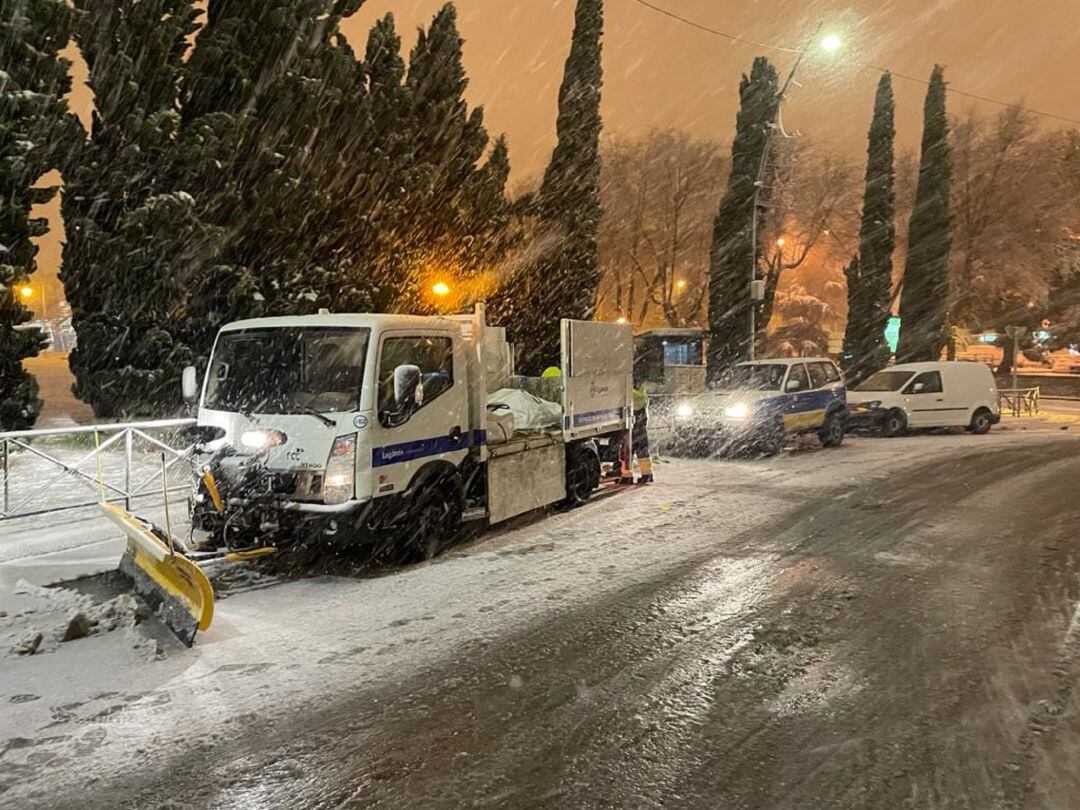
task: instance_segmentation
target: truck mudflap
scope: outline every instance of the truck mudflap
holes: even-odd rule
[[[563,405],[564,411],[563,432],[567,442],[609,434],[631,428],[633,420],[632,398],[633,394],[633,334],[630,325],[565,319],[561,321],[562,337]]]

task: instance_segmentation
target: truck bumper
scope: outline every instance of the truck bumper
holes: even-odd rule
[[[364,506],[370,502],[370,498],[354,499],[339,504],[329,505],[324,504],[290,501],[278,503],[277,507],[284,511],[305,513],[313,516],[331,516],[347,514]]]

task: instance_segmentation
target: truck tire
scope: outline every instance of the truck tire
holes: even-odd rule
[[[843,442],[845,435],[845,430],[844,417],[842,412],[838,410],[834,410],[826,415],[824,423],[818,433],[819,439],[823,447],[830,448],[839,447]]]
[[[887,437],[893,437],[901,435],[907,430],[907,422],[906,415],[900,409],[893,409],[888,412],[882,425],[882,434]]]
[[[573,446],[567,449],[566,468],[566,490],[567,496],[564,504],[571,508],[584,504],[589,498],[594,488],[593,484],[594,480],[598,480],[598,464],[595,454],[582,446]]]
[[[973,415],[968,429],[972,434],[981,435],[988,433],[992,425],[992,416],[990,411],[986,407],[977,409]]]
[[[462,511],[459,499],[450,494],[446,487],[439,487],[433,484],[419,495],[413,506],[416,523],[410,545],[415,557],[421,560],[430,560],[439,554],[459,533],[462,522]]]

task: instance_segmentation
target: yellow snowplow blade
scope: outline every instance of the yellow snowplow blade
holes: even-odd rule
[[[213,617],[214,595],[210,582],[198,565],[178,551],[171,552],[167,544],[153,532],[151,525],[112,504],[100,503],[101,507],[107,517],[125,532],[127,539],[127,547],[119,567],[121,573],[132,580],[136,591],[157,610],[163,620],[188,647],[193,643],[196,630],[204,631],[209,628]]]

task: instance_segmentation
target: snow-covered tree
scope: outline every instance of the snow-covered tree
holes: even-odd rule
[[[193,355],[179,334],[185,284],[192,274],[191,267],[177,265],[186,257],[215,252],[203,244],[205,231],[172,181],[171,170],[179,128],[177,83],[197,14],[192,0],[128,0],[106,3],[95,0],[75,0],[79,16],[74,35],[91,74],[89,84],[94,95],[94,116],[88,139],[72,150],[64,168],[65,188],[62,203],[66,234],[61,275],[79,342],[70,359],[77,396],[91,404],[99,417],[157,414],[179,403],[179,373]],[[176,222],[168,215],[181,211],[185,214]]]
[[[809,292],[802,284],[793,281],[788,287],[777,292],[775,311],[777,323],[766,338],[766,351],[770,356],[787,357],[819,356],[826,355],[828,348],[828,335],[823,325],[836,315],[827,302]]]
[[[600,275],[598,263],[597,236],[601,216],[600,195],[600,134],[602,126],[600,107],[602,79],[601,42],[603,27],[603,0],[577,0],[574,31],[560,90],[556,130],[558,139],[535,202],[541,237],[548,246],[542,256],[508,281],[510,285],[497,308],[501,319],[512,327],[511,332],[520,349],[519,363],[523,370],[537,372],[559,359],[559,318],[590,319],[595,311]]]
[[[23,360],[35,356],[46,343],[42,331],[24,327],[32,316],[21,302],[21,290],[35,273],[37,248],[32,240],[46,233],[45,219],[30,216],[32,207],[50,201],[57,189],[35,186],[44,173],[56,168],[62,151],[70,145],[75,120],[68,114],[64,97],[70,88],[69,63],[59,55],[68,42],[71,21],[69,8],[57,0],[0,0],[0,429],[29,429],[42,409],[36,381],[22,366]]]
[[[423,304],[416,295],[420,270],[444,259],[455,279],[488,265],[507,221],[504,187],[509,170],[506,143],[498,141],[481,163],[488,142],[480,111],[467,109],[463,96],[466,84],[453,5],[447,5],[420,38],[407,75],[391,17],[383,18],[372,31],[365,59],[358,59],[340,33],[340,19],[357,11],[363,0],[287,0],[212,2],[189,61],[184,58],[196,26],[192,0],[78,0],[82,16],[78,39],[89,67],[98,111],[90,137],[73,159],[64,212],[69,235],[64,272],[80,342],[73,359],[79,393],[102,415],[167,410],[177,399],[181,364],[203,362],[221,323],[257,314],[302,314],[324,306],[378,311]]]

